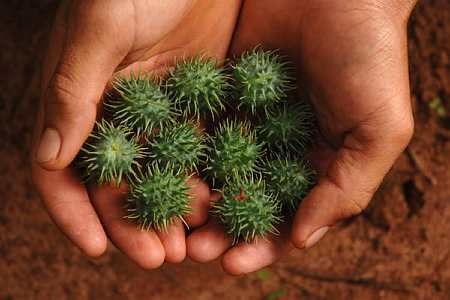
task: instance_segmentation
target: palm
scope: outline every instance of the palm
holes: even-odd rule
[[[163,75],[175,63],[175,58],[195,56],[201,53],[208,56],[216,57],[220,63],[224,59],[234,26],[235,19],[231,17],[225,18],[223,22],[214,24],[217,6],[207,2],[194,2],[190,0],[182,1],[166,1],[162,2],[148,1],[133,1],[134,23],[124,29],[123,36],[134,38],[127,41],[130,49],[117,69],[116,74],[129,75],[130,71],[141,72]],[[127,224],[123,219],[123,209],[124,199],[124,194],[111,187],[95,188],[90,189],[92,199],[100,216],[113,214],[106,225],[106,230],[111,239],[126,253],[139,263],[147,261],[151,265],[151,253],[160,247],[156,235],[157,235],[164,249],[166,261],[175,262],[183,260],[185,256],[185,240],[184,225],[179,221],[169,227],[168,232],[144,232],[137,230],[133,224]],[[204,208],[209,200],[209,191],[207,185],[196,178],[189,181],[192,186],[192,214],[185,218],[190,227],[200,226],[206,216]],[[121,6],[120,14],[126,13]],[[146,262],[140,264],[146,267]]]
[[[401,34],[384,19],[374,17],[374,8],[350,3],[359,1],[295,1],[285,0],[269,6],[262,2],[249,1],[245,17],[246,22],[242,23],[232,45],[232,54],[237,54],[248,48],[259,44],[274,49],[278,48],[294,62],[298,74],[308,88],[318,116],[322,133],[331,144],[337,146],[345,133],[361,124],[382,107],[386,107],[385,99],[377,97],[385,91],[403,92],[397,78],[385,78],[392,74],[391,70],[404,54],[402,48],[404,40],[394,39]],[[368,99],[363,102],[354,100],[361,98]],[[393,86],[386,86],[387,81]],[[363,96],[358,92],[363,91]],[[253,30],[259,27],[259,31]]]
[[[223,61],[228,49],[229,44],[235,25],[238,1],[231,2],[227,7],[232,8],[224,10],[224,4],[215,4],[208,1],[195,1],[191,0],[175,1],[130,1],[129,7],[131,17],[126,17],[127,26],[123,28],[121,35],[128,38],[122,40],[128,46],[126,55],[123,59],[117,70],[126,75],[130,67],[139,68],[145,72],[164,72],[173,65],[176,58],[191,56],[200,54],[217,58],[219,62]],[[126,13],[121,5],[117,9],[122,16]],[[217,19],[217,13],[222,13],[222,18],[219,23]]]
[[[280,49],[294,64],[299,79],[307,89],[299,88],[300,93],[307,91],[317,114],[320,130],[320,141],[312,159],[322,175],[319,184],[301,206],[294,221],[293,234],[302,238],[296,244],[303,244],[305,237],[320,226],[331,225],[340,219],[359,212],[367,203],[382,178],[392,164],[392,160],[377,156],[380,145],[393,144],[392,148],[382,149],[394,158],[401,152],[405,138],[398,141],[396,133],[383,135],[390,130],[396,131],[398,123],[411,122],[411,109],[408,101],[390,101],[396,98],[408,99],[407,70],[402,24],[406,17],[395,23],[377,7],[361,4],[361,1],[304,1],[284,0],[275,2],[267,0],[247,0],[244,5],[239,25],[231,46],[231,57],[257,45],[272,49]],[[226,251],[223,261],[224,266],[230,273],[240,273],[252,271],[273,261],[290,248],[289,234],[285,233],[279,238],[248,245],[241,244]],[[202,261],[212,259],[224,252],[229,246],[223,233],[218,237],[218,226],[212,223],[200,229],[188,241],[188,250],[193,258]],[[359,188],[351,195],[343,195],[351,184]],[[331,213],[328,217],[325,212],[317,212],[322,208]],[[208,248],[200,245],[201,241],[212,246]],[[374,169],[373,175],[364,169]]]
[[[261,44],[267,47],[279,49],[294,62],[298,76],[305,86],[316,111],[323,143],[319,143],[319,153],[314,151],[320,169],[329,176],[336,177],[340,175],[333,172],[336,168],[329,168],[328,164],[336,160],[337,150],[347,147],[351,149],[364,142],[382,133],[382,128],[388,130],[397,122],[409,117],[411,110],[409,101],[401,103],[389,101],[399,95],[408,93],[408,86],[404,84],[403,78],[407,75],[407,66],[397,64],[405,62],[404,41],[401,28],[395,27],[379,8],[356,1],[298,1],[284,0],[270,6],[263,2],[248,1],[247,9],[242,16],[247,21],[242,23],[232,43],[232,54],[240,53],[246,48]],[[260,31],[254,31],[255,24],[264,24]],[[267,16],[272,16],[274,20],[267,20]],[[406,22],[399,18],[398,23]],[[301,87],[299,92],[305,92]]]

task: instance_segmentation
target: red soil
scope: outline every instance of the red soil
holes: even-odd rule
[[[187,261],[180,265],[167,265],[156,271],[145,271],[140,269],[111,247],[107,254],[96,260],[86,258],[60,234],[47,215],[33,190],[27,170],[28,148],[24,141],[29,140],[37,99],[36,80],[32,76],[38,64],[38,54],[50,19],[53,14],[57,1],[3,1],[0,5],[0,64],[1,68],[0,79],[0,135],[2,139],[0,146],[0,193],[3,197],[0,202],[0,299],[215,299],[261,299],[271,292],[281,289],[285,292],[284,299],[450,299],[450,117],[440,119],[427,107],[430,101],[439,96],[450,114],[450,2],[445,0],[423,1],[416,9],[409,26],[409,46],[413,100],[416,106],[416,132],[411,144],[395,165],[365,213],[332,230],[319,245],[305,252],[298,251],[271,267],[269,279],[266,273],[253,274],[237,278],[225,275],[218,264],[200,265]]]

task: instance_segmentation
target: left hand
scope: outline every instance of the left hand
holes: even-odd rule
[[[232,42],[231,55],[237,55],[260,44],[265,48],[272,49],[278,48],[294,62],[298,75],[308,84],[312,103],[316,111],[322,139],[315,150],[313,161],[321,176],[317,185],[302,202],[295,217],[291,229],[286,223],[279,236],[273,236],[248,244],[242,242],[232,247],[232,240],[214,220],[193,232],[188,239],[188,256],[197,261],[204,262],[213,260],[223,255],[222,264],[225,270],[232,274],[243,274],[255,271],[273,263],[294,247],[302,249],[312,246],[338,221],[360,213],[365,208],[384,177],[410,140],[413,130],[413,119],[410,99],[406,39],[406,25],[415,1],[395,0],[350,0],[346,1],[306,0],[246,0],[241,13],[239,26]]]

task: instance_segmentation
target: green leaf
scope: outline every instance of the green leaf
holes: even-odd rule
[[[256,275],[259,280],[264,281],[268,280],[272,275],[271,271],[268,267],[257,272]]]
[[[280,288],[276,290],[267,295],[265,299],[268,300],[274,300],[278,299],[282,297],[286,294],[286,290],[284,288]]]

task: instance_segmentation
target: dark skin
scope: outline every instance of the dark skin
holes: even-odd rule
[[[335,223],[359,213],[365,208],[385,175],[410,140],[414,128],[409,93],[406,45],[406,23],[415,2],[378,0],[350,1],[245,0],[243,4],[238,24],[235,28],[240,3],[217,2],[206,9],[204,1],[185,1],[188,9],[178,4],[167,18],[167,8],[137,9],[130,12],[154,13],[156,25],[139,27],[140,21],[149,19],[126,14],[127,4],[141,5],[158,1],[120,1],[123,6],[106,10],[97,4],[112,5],[113,1],[75,2],[83,4],[61,10],[73,15],[65,28],[85,26],[90,30],[53,31],[54,45],[61,45],[61,40],[65,40],[65,47],[51,47],[44,65],[42,111],[37,128],[33,167],[34,182],[53,219],[75,244],[91,256],[101,255],[106,247],[106,234],[125,253],[140,265],[148,268],[157,267],[164,261],[180,262],[186,254],[196,261],[206,262],[222,256],[223,269],[232,274],[243,274],[257,270],[274,262],[294,247],[302,249],[313,246]],[[202,51],[222,59],[229,48],[231,57],[260,44],[266,48],[279,49],[294,62],[298,75],[307,87],[319,121],[321,137],[312,159],[320,174],[319,183],[302,202],[291,226],[286,225],[279,236],[249,244],[240,243],[232,248],[230,239],[213,220],[193,231],[186,241],[181,223],[173,225],[168,233],[142,232],[120,219],[123,193],[111,187],[91,188],[88,193],[67,167],[92,128],[101,95],[114,74],[144,69],[149,72],[164,72],[173,57],[184,55],[190,56]],[[194,213],[191,217],[192,227],[200,226],[207,221],[208,200],[219,200],[197,179],[193,189]],[[44,138],[43,128],[55,128],[61,145],[54,152],[55,138]],[[220,23],[215,16],[219,11],[221,16]],[[230,49],[228,44],[235,30]],[[132,16],[136,22],[128,22]]]
[[[242,8],[239,25],[230,52],[234,55],[260,44],[268,48],[279,49],[293,61],[298,75],[309,89],[310,98],[316,111],[320,129],[319,143],[312,153],[312,159],[320,174],[320,179],[317,185],[302,202],[291,226],[285,226],[279,236],[249,244],[241,243],[231,248],[231,240],[213,220],[190,235],[188,239],[188,255],[195,260],[205,262],[223,256],[222,263],[225,270],[232,274],[242,274],[252,272],[271,264],[295,247],[301,249],[311,247],[337,222],[360,213],[365,208],[387,172],[408,143],[413,131],[413,120],[409,90],[406,43],[406,23],[414,3],[403,1],[305,1],[282,0],[274,2],[269,0],[247,0]]]

